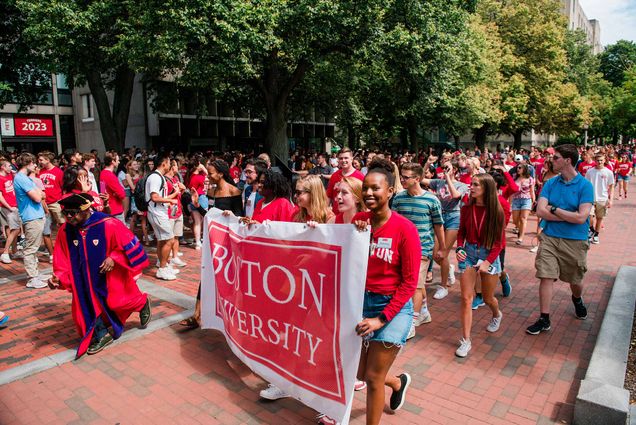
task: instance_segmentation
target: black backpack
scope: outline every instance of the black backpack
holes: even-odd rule
[[[153,171],[153,172],[142,178],[138,181],[135,187],[133,194],[133,198],[136,207],[138,211],[144,212],[148,212],[148,207],[149,201],[146,201],[146,192],[145,187],[147,178],[151,175],[155,173],[161,175],[159,172]],[[160,188],[160,191],[162,191],[165,183],[165,180],[162,175],[162,181]]]

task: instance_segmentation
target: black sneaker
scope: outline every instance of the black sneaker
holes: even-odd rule
[[[581,320],[585,320],[587,317],[587,309],[583,302],[582,298],[581,297],[579,302],[576,302],[576,301],[572,295],[572,299],[575,309],[575,313],[577,318]]]
[[[92,343],[87,350],[87,354],[91,355],[94,354],[98,353],[113,342],[113,337],[109,334],[111,333],[106,333],[100,340]]]
[[[392,411],[397,411],[404,405],[406,392],[409,386],[411,381],[411,377],[408,373],[404,373],[398,376],[401,382],[401,388],[397,391],[393,391],[390,400],[390,407]]]
[[[544,331],[548,331],[551,329],[551,325],[549,320],[547,320],[542,317],[540,317],[533,325],[529,326],[526,330],[527,333],[532,335],[536,335]]]
[[[149,299],[148,297],[147,300],[143,308],[142,309],[139,313],[140,323],[140,327],[141,329],[145,329],[150,321],[152,316]]]

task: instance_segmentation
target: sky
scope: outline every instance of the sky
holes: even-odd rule
[[[600,21],[601,31],[601,42],[603,47],[612,44],[621,39],[636,41],[636,0],[580,0],[580,3],[588,19],[596,19]]]

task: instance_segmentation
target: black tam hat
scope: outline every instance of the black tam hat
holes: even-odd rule
[[[73,193],[60,200],[59,203],[63,210],[67,210],[78,209],[84,211],[90,208],[93,202],[93,198],[90,194],[84,193]]]

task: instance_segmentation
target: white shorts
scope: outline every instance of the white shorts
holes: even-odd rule
[[[174,225],[173,221],[167,218],[157,217],[149,212],[147,218],[152,227],[154,231],[155,237],[158,241],[166,241],[174,238]]]
[[[183,236],[184,230],[184,222],[183,215],[182,215],[178,218],[170,221],[173,221],[173,231],[174,237],[178,238]]]

